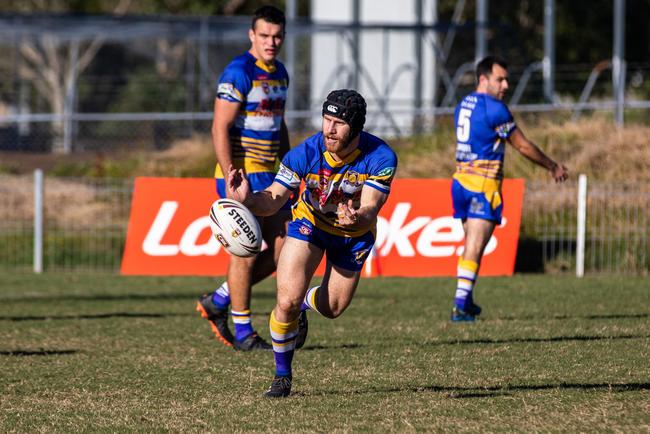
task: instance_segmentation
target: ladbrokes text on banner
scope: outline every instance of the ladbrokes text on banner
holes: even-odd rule
[[[211,234],[208,214],[210,206],[217,198],[214,179],[180,178],[136,178],[127,237],[121,270],[124,275],[224,275],[227,269],[228,254]],[[451,181],[446,179],[398,179],[393,182],[389,199],[380,213],[375,251],[366,268],[367,274],[391,276],[455,276],[458,256],[462,254],[464,237],[461,221],[452,218]],[[481,275],[509,275],[513,273],[520,225],[524,183],[522,179],[506,179],[503,187],[504,207],[502,224],[497,227],[486,248],[481,267]]]

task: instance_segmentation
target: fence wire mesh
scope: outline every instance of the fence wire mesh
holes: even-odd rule
[[[43,267],[45,271],[118,271],[126,236],[132,191],[133,180],[102,178],[46,178],[44,192],[44,218]],[[21,271],[31,271],[34,251],[34,183],[32,177],[0,175],[0,189],[3,199],[0,209],[0,237],[2,241],[0,249],[0,267]]]
[[[44,191],[44,227],[43,266],[45,272],[119,272],[127,230],[133,184],[132,179],[46,177]],[[650,187],[646,185],[591,182],[588,188],[585,269],[586,273],[647,274],[650,270]],[[516,271],[566,273],[575,271],[578,182],[570,181],[560,186],[544,182],[527,182],[524,198],[521,229]],[[32,176],[0,175],[0,268],[7,271],[30,272],[33,268],[34,242],[34,181]]]
[[[585,271],[598,272],[646,274],[650,271],[650,220],[648,216],[650,209],[650,189],[647,185],[595,182],[588,185],[585,257]],[[564,271],[575,270],[576,251],[577,207],[578,187],[577,182],[569,182],[561,187],[544,182],[528,182],[522,212],[521,240],[518,261],[522,268],[531,271]]]

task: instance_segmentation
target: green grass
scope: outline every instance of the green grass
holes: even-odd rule
[[[476,299],[484,308],[483,318],[475,324],[452,324],[448,321],[454,279],[364,279],[350,307],[340,319],[331,321],[310,314],[310,333],[305,348],[297,352],[294,361],[294,393],[289,399],[272,401],[260,397],[272,378],[273,364],[271,353],[237,353],[220,345],[212,336],[207,324],[194,310],[195,297],[215,284],[208,278],[128,278],[111,275],[0,274],[0,432],[136,431],[215,432],[254,431],[326,431],[330,432],[423,431],[600,431],[647,432],[650,428],[650,290],[647,279],[603,276],[579,280],[571,277],[534,275],[480,279]],[[274,302],[273,279],[255,288],[253,325],[268,338],[267,316]]]

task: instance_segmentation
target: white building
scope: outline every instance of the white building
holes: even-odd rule
[[[429,26],[434,22],[436,11],[436,0],[311,0],[311,19],[316,24],[336,24],[353,25],[356,21],[359,25],[372,27],[356,32],[353,27],[331,32],[319,32],[312,37],[311,82],[311,100],[315,107],[319,105],[330,90],[341,88],[352,88],[360,92],[368,102],[369,110],[366,127],[372,132],[410,132],[414,126],[418,108],[431,108],[434,95],[434,69],[433,42],[436,35],[430,28],[421,32],[407,27],[420,25]],[[373,27],[373,25],[388,26],[388,31]]]

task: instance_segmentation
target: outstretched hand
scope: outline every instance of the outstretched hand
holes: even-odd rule
[[[555,164],[551,170],[550,171],[552,176],[556,183],[560,183],[565,181],[568,177],[569,176],[568,169],[562,164]]]
[[[235,169],[231,164],[228,169],[228,172],[226,180],[226,189],[227,197],[235,200],[243,204],[245,204],[252,194],[251,192],[249,183],[242,169]]]
[[[338,224],[342,226],[347,227],[353,226],[357,224],[359,217],[357,210],[353,206],[353,202],[350,198],[347,203],[339,203],[337,210],[337,218]]]

